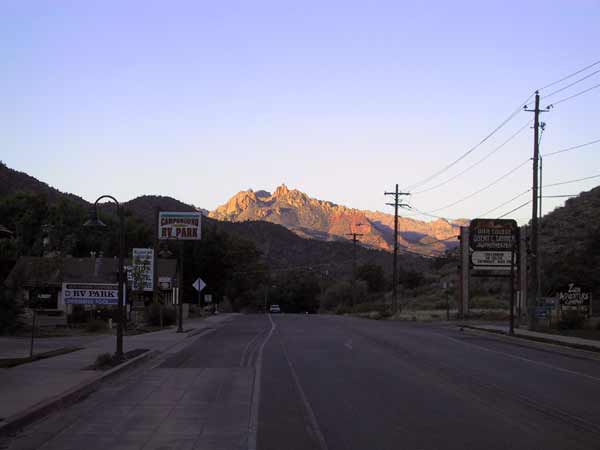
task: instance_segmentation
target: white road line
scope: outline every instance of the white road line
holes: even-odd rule
[[[600,382],[600,378],[594,376],[579,372],[568,369],[563,368],[546,363],[519,356],[501,351],[495,350],[490,349],[486,347],[468,342],[445,335],[441,335],[450,340],[461,343],[464,345],[474,347],[488,352],[497,354],[505,356],[514,359],[545,367],[561,372],[590,379],[596,382]]]
[[[260,387],[262,367],[263,351],[266,344],[269,340],[276,328],[276,326],[270,314],[268,315],[271,325],[270,331],[260,346],[256,362],[255,371],[253,390],[249,424],[248,447],[249,450],[257,450],[258,425],[260,394]]]
[[[246,345],[242,353],[240,361],[240,367],[244,367],[244,362],[247,356],[248,350],[251,345],[258,339],[263,332],[263,330],[260,330]]]
[[[294,367],[288,355],[283,343],[281,343],[282,349],[299,393],[306,412],[307,417],[310,423],[309,423],[315,435],[321,450],[329,450],[323,434],[318,424],[313,410],[301,385]]]
[[[344,344],[349,350],[353,350],[352,339],[350,339]]]

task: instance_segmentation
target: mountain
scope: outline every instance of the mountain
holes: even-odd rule
[[[558,208],[544,216],[540,222],[539,235],[539,240],[542,275],[542,296],[553,295],[556,291],[565,289],[569,283],[574,283],[580,286],[594,291],[595,307],[599,307],[600,291],[600,242],[600,186],[589,191],[583,192],[578,196],[567,200],[564,206]]]
[[[73,194],[68,193],[64,193],[48,185],[25,173],[8,168],[4,163],[0,161],[0,196],[9,195],[20,191],[24,192],[28,192],[45,195],[52,204],[64,198],[72,201],[80,205],[87,205],[88,203],[82,198]]]
[[[275,270],[283,268],[298,267],[308,268],[317,272],[326,277],[348,276],[352,273],[353,245],[340,237],[340,242],[323,242],[323,240],[305,239],[283,226],[263,221],[252,221],[236,222],[222,221],[205,217],[203,221],[203,227],[212,228],[225,233],[234,234],[250,241],[261,251],[268,266]],[[90,203],[81,198],[71,194],[66,194],[24,173],[13,170],[0,163],[0,198],[20,191],[45,194],[52,203],[63,199],[74,202],[83,207],[90,207]],[[206,211],[168,196],[152,195],[144,195],[123,203],[126,214],[130,214],[142,221],[152,230],[155,225],[155,207],[165,211],[201,211],[206,215]],[[357,247],[357,264],[371,263],[381,265],[387,273],[391,273],[391,259],[389,253],[379,250]],[[399,266],[407,270],[425,270],[429,263],[422,258],[409,255],[400,255]],[[114,214],[114,205],[102,203],[104,214]],[[271,197],[268,192],[260,191],[253,194],[258,198]],[[306,236],[314,237],[315,231],[308,229]]]
[[[130,212],[142,220],[151,227],[155,227],[155,208],[158,208],[163,211],[172,211],[187,212],[200,211],[206,215],[207,211],[185,203],[168,196],[150,195],[145,195],[136,198],[124,203],[123,205],[126,211]]]
[[[260,250],[267,265],[273,269],[295,267],[309,268],[325,276],[335,277],[348,276],[352,271],[353,246],[344,239],[339,242],[325,242],[313,239],[306,239],[282,226],[264,221],[255,221],[231,222],[205,217],[203,221],[203,229],[213,228],[218,231],[236,235],[252,242]],[[136,198],[124,204],[126,210],[140,218],[149,226],[154,225],[154,207],[170,211],[195,211],[196,207],[169,197],[149,195]],[[380,250],[358,247],[357,252],[357,261],[359,265],[369,263],[380,265],[391,275],[391,259],[389,253]],[[408,270],[424,269],[428,263],[417,257],[401,255],[399,259],[400,268]]]
[[[378,212],[364,211],[313,198],[298,190],[289,188],[284,184],[277,188],[273,194],[263,190],[258,191],[248,190],[237,193],[228,202],[209,213],[209,217],[224,221],[237,222],[252,220],[260,220],[282,225],[300,236],[321,240],[348,240],[350,233],[360,233],[360,244],[370,247],[389,251],[393,250],[394,215]],[[429,255],[439,254],[457,245],[456,240],[448,239],[459,234],[460,222],[449,222],[441,219],[431,222],[425,222],[399,216],[399,244],[401,248]]]

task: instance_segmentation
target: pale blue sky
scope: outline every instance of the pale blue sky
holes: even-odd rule
[[[428,176],[473,146],[515,109],[535,89],[600,59],[600,1],[539,1],[385,2],[178,1],[18,1],[0,3],[0,158],[10,167],[30,174],[64,191],[76,193],[91,201],[105,192],[125,201],[142,194],[163,194],[209,209],[225,202],[235,192],[249,188],[271,190],[283,182],[312,196],[363,209],[386,210],[383,192],[398,182],[403,188]],[[477,168],[444,187],[412,198],[412,203],[421,210],[432,211],[480,188],[532,155],[532,130],[527,130]],[[548,152],[600,138],[600,92],[600,88],[559,106],[542,118],[548,123],[541,150]],[[502,182],[467,201],[436,213],[448,217],[474,217],[525,190],[532,184],[529,163]],[[547,183],[600,174],[599,145],[547,159],[543,178]],[[532,117],[522,112],[491,140],[450,171],[432,181],[430,186],[446,179],[484,155]],[[572,194],[598,185],[600,179],[549,189],[548,194]],[[551,99],[555,100],[600,82],[598,74]],[[527,200],[524,196],[496,212],[500,214]],[[511,217],[525,218],[529,211],[523,208]],[[545,211],[562,201],[547,199]]]

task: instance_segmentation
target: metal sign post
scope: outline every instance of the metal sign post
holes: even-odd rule
[[[183,260],[184,254],[183,241],[190,240],[201,240],[201,218],[202,216],[200,212],[168,212],[158,211],[158,222],[157,227],[159,240],[174,240],[179,241],[178,282],[177,281],[178,291],[183,297]],[[177,333],[183,332],[183,300],[178,294],[178,324]]]

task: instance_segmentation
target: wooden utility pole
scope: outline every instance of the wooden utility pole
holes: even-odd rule
[[[364,236],[362,235],[364,234],[352,232],[345,235],[352,236],[353,248],[353,266],[352,289],[352,307],[354,307],[356,303],[356,290],[357,268],[357,247],[358,237]],[[362,224],[360,223],[355,226],[362,226]]]
[[[397,275],[397,264],[398,242],[398,208],[404,206],[409,206],[400,202],[400,196],[409,195],[411,193],[399,192],[398,188],[398,184],[396,184],[394,192],[384,192],[384,195],[392,195],[394,199],[394,203],[385,203],[390,206],[394,206],[394,242],[393,265],[393,274],[392,278],[393,286],[392,294],[393,310],[394,314],[398,312],[397,289],[398,282]]]
[[[469,285],[470,279],[470,264],[469,239],[470,231],[469,227],[461,226],[460,231],[460,290],[459,310],[461,319],[465,319],[468,318],[469,312],[469,299],[470,289]]]
[[[538,90],[535,93],[535,108],[532,110],[525,108],[525,111],[534,112],[534,121],[533,172],[532,199],[532,214],[530,234],[531,238],[531,288],[532,294],[528,302],[529,330],[535,330],[536,326],[535,308],[538,304],[539,294],[539,286],[538,282],[539,272],[539,248],[538,231],[539,179],[539,133],[540,127],[539,114],[545,110],[540,110],[539,105],[540,98]]]

